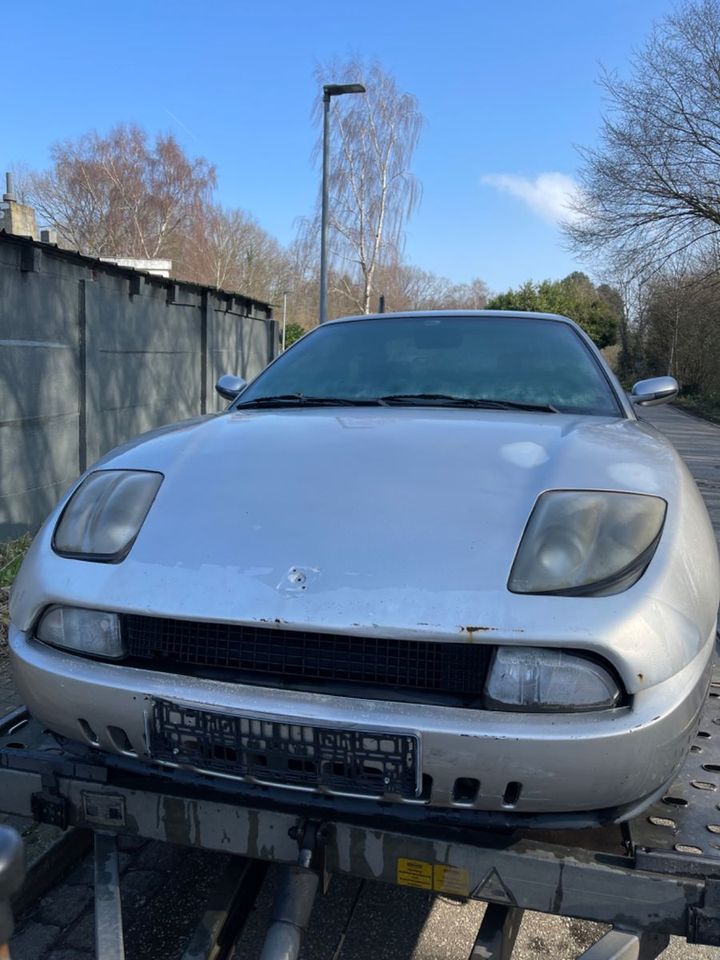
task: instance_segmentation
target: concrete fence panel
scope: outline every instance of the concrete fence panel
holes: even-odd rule
[[[151,277],[36,242],[0,233],[0,540],[36,529],[74,478],[107,450],[157,426],[224,409],[213,388],[221,373],[234,372],[250,380],[275,356],[279,336],[269,305],[208,288]]]

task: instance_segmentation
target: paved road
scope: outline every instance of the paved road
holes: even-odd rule
[[[301,955],[305,960],[466,960],[485,909],[477,902],[464,904],[412,890],[336,877],[326,896],[318,899]],[[130,924],[129,951],[130,960],[168,960],[188,929],[169,913],[167,896],[158,898],[160,890],[172,891],[171,899],[187,922],[195,884],[205,890],[210,876],[221,869],[224,858],[164,848],[152,843],[125,855],[124,899]],[[92,912],[87,864],[45,898],[21,923],[13,952],[13,960],[84,960],[89,957],[92,933]],[[647,411],[645,417],[668,435],[685,458],[706,499],[720,541],[720,428],[671,408],[662,407]],[[526,913],[513,959],[521,960],[573,960],[605,931],[599,925]],[[277,871],[271,869],[236,952],[236,960],[254,960],[258,958],[277,880]],[[663,956],[668,960],[720,960],[720,949],[689,946],[678,939]],[[172,886],[161,878],[169,866]]]
[[[642,416],[665,434],[672,442],[685,461],[695,479],[707,505],[719,544],[720,544],[720,426],[700,419],[684,412],[675,407],[660,406],[643,411]]]

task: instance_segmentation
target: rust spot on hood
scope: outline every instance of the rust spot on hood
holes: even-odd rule
[[[468,625],[466,626],[461,626],[460,631],[462,633],[466,633],[470,641],[474,640],[474,635],[478,633],[494,631],[498,628],[480,625]]]

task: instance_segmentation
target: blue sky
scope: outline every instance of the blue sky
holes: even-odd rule
[[[320,0],[245,0],[85,2],[81,0],[36,0],[31,4],[2,4],[4,88],[0,127],[0,165],[46,166],[51,143],[95,128],[103,132],[121,121],[136,121],[150,131],[172,131],[188,152],[202,154],[217,166],[221,202],[251,211],[262,225],[284,243],[293,237],[296,218],[311,211],[319,177],[309,158],[316,135],[310,116],[316,90],[312,75],[316,63],[351,54],[378,59],[404,89],[417,96],[426,121],[413,167],[423,186],[423,201],[407,228],[406,256],[414,264],[462,282],[478,275],[497,291],[531,278],[560,277],[578,266],[564,249],[554,218],[579,164],[575,145],[593,145],[599,130],[603,99],[596,82],[600,63],[625,73],[632,51],[641,45],[653,22],[674,9],[666,0],[516,0],[502,3],[479,0],[366,0],[334,4]]]

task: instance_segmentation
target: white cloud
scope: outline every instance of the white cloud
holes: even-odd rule
[[[570,176],[559,172],[547,172],[540,174],[533,179],[513,174],[488,174],[481,177],[481,182],[500,191],[508,193],[523,201],[533,212],[550,222],[555,223],[561,220],[571,221],[578,219],[578,214],[572,210],[570,205],[577,196],[579,189],[577,182]]]

